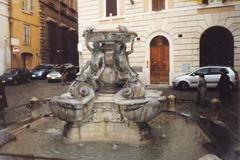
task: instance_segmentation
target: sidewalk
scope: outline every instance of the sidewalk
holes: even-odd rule
[[[210,101],[214,98],[218,98],[218,93],[216,89],[208,89],[207,93],[207,97],[208,105],[206,106],[201,106],[196,104],[197,98],[197,90],[195,89],[191,89],[186,91],[178,90],[175,89],[171,86],[163,85],[150,85],[146,88],[158,90],[162,91],[164,96],[172,95],[176,96],[176,107],[177,111],[187,113],[193,115],[198,115],[206,117],[211,117],[213,113],[213,105]],[[236,91],[232,91],[232,99],[228,102],[220,105],[219,116],[219,120],[223,122],[230,130],[234,136],[240,140],[240,126],[239,128],[240,122],[240,117],[239,119],[240,111],[240,90]]]

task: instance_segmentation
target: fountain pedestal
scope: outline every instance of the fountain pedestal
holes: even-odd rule
[[[118,142],[125,143],[133,145],[139,145],[147,143],[151,138],[150,128],[147,124],[143,122],[137,123],[132,121],[128,121],[122,116],[120,106],[115,104],[113,99],[114,95],[112,94],[99,94],[96,99],[93,105],[93,110],[92,121],[81,124],[81,141],[97,141]]]
[[[89,29],[84,32],[84,36],[86,41],[86,45],[92,54],[91,60],[87,62],[76,79],[70,87],[68,92],[62,95],[52,98],[50,105],[53,114],[62,120],[66,121],[63,133],[65,143],[76,143],[90,141],[101,141],[121,143],[125,143],[138,146],[150,142],[152,138],[151,133],[151,129],[147,122],[154,118],[161,111],[162,102],[165,101],[165,97],[158,91],[147,90],[138,78],[138,74],[130,67],[128,60],[128,55],[133,52],[133,45],[134,39],[137,35],[136,33],[127,31],[126,28],[120,27],[118,31],[93,31],[93,29]],[[127,51],[126,43],[131,43],[131,50]]]

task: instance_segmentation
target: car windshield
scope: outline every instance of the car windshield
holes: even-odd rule
[[[8,68],[4,74],[8,74],[7,75],[16,73],[17,71],[17,69],[13,68],[9,69]]]
[[[43,65],[39,65],[34,68],[36,70],[40,70],[45,68],[45,66]]]

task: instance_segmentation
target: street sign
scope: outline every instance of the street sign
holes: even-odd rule
[[[15,54],[18,54],[20,51],[18,47],[13,47],[12,51],[14,55]]]

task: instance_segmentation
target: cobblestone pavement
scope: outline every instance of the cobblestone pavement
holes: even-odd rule
[[[48,83],[47,80],[33,80],[29,83],[16,85],[16,86],[10,85],[12,86],[7,86],[5,87],[7,100],[8,104],[8,107],[14,107],[20,105],[29,103],[31,98],[34,97],[36,97],[40,99],[48,98],[52,96],[59,95],[67,91],[69,85],[61,85],[61,83]]]
[[[61,85],[61,83],[49,83],[45,80],[36,80],[26,84],[22,84],[14,86],[6,86],[5,91],[6,89],[6,94],[9,108],[18,106],[29,103],[30,99],[33,97],[37,97],[41,99],[48,98],[54,96],[59,95],[67,91],[70,85]],[[171,94],[176,96],[176,105],[177,111],[189,113],[194,117],[195,113],[197,115],[209,116],[212,110],[210,102],[211,99],[217,97],[218,95],[217,91],[213,89],[209,89],[207,92],[208,105],[202,106],[196,105],[197,95],[197,90],[195,89],[190,90],[186,91],[176,90],[171,87],[167,86],[148,86],[149,88],[162,91],[164,96],[167,96]],[[236,138],[240,139],[239,115],[240,115],[239,109],[240,105],[240,96],[239,91],[232,91],[233,98],[227,103],[221,106],[219,116],[219,120],[223,121],[232,134]],[[21,112],[17,111],[17,115]],[[236,145],[238,142],[236,140]]]
[[[67,91],[69,85],[61,85],[61,83],[49,83],[45,80],[34,80],[29,83],[12,86],[6,86],[6,94],[9,108],[29,103],[30,99],[33,97],[37,97],[41,99],[48,98],[57,95],[59,95]],[[163,91],[163,95],[167,96],[171,94],[175,95],[177,99],[177,110],[187,112],[193,114],[199,114],[206,115],[211,112],[211,104],[209,103],[208,106],[200,106],[196,105],[197,94],[197,90],[195,89],[190,90],[186,91],[176,90],[171,87],[167,86],[147,86],[150,88]],[[221,120],[223,120],[227,123],[229,127],[239,133],[238,128],[239,130],[239,118],[240,96],[239,91],[234,91],[232,100],[228,103],[221,107],[221,115],[220,113]],[[210,102],[211,99],[218,96],[217,90],[212,89],[207,90],[207,98],[208,102]]]
[[[19,105],[28,103],[32,97],[44,98],[48,98],[52,96],[59,95],[67,91],[69,85],[61,85],[61,83],[49,83],[45,80],[32,80],[30,83],[22,84],[14,86],[13,85],[5,87],[8,105],[10,107],[18,106]],[[164,87],[158,86],[153,86],[155,87],[150,86],[150,88],[159,90],[163,91],[163,95],[167,96],[171,94],[172,94],[176,96],[178,100],[182,101],[191,102],[195,102],[197,97],[197,91],[195,90],[184,91],[176,90],[171,87],[165,86]],[[216,90],[209,90],[207,99],[209,100],[214,97],[217,97],[217,94]]]

